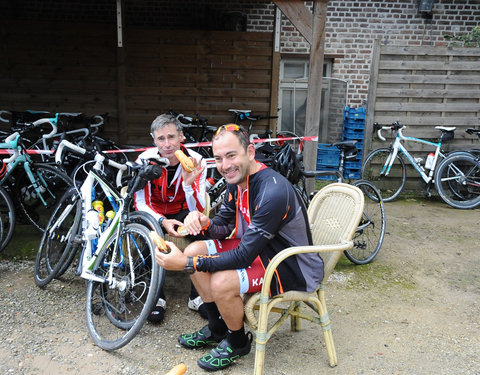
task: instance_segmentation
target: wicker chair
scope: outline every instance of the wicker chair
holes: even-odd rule
[[[364,198],[362,192],[354,186],[341,183],[335,183],[326,186],[315,195],[308,209],[308,213],[314,246],[292,247],[284,250],[275,256],[267,267],[261,292],[247,296],[245,306],[246,323],[256,331],[255,375],[263,374],[266,345],[271,336],[287,318],[291,318],[291,331],[298,331],[300,327],[300,320],[305,319],[318,324],[323,333],[330,364],[333,368],[337,364],[337,360],[324,293],[324,285],[344,250],[348,249],[353,246],[352,238],[361,218],[364,204]],[[272,298],[269,293],[272,277],[278,266],[284,259],[293,255],[308,252],[318,252],[324,261],[324,279],[315,292],[290,291]],[[280,314],[277,320],[268,328],[268,317],[270,312],[275,312]],[[302,302],[311,308],[305,312],[300,311]],[[275,306],[283,302],[288,302],[288,307],[283,308]]]

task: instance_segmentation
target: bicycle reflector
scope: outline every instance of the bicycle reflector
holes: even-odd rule
[[[3,178],[5,175],[7,171],[7,165],[2,161],[4,160],[0,161],[1,165],[0,163],[0,178]]]

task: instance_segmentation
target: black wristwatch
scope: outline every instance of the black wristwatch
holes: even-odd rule
[[[189,257],[191,256],[187,257],[187,263],[184,269],[185,272],[189,274],[193,274],[195,271],[195,269],[193,263],[193,257]]]
[[[165,219],[165,217],[160,217],[158,221],[160,226],[161,228],[162,226],[162,224]]]

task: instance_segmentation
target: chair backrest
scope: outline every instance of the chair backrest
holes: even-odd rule
[[[322,189],[315,195],[310,204],[308,210],[308,215],[312,233],[313,243],[315,245],[337,244],[343,241],[351,241],[362,216],[364,204],[364,196],[360,189],[354,186],[342,183],[334,183],[328,185]],[[326,281],[331,273],[342,254],[341,250],[332,252],[322,252],[321,256],[324,262],[324,281]]]
[[[204,211],[203,213],[207,216],[209,216],[210,212],[210,206],[211,202],[210,197],[207,191],[205,194],[205,202],[206,202]]]

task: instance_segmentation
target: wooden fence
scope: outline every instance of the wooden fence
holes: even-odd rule
[[[219,32],[209,31],[176,31],[149,29],[125,29],[124,48],[119,50],[116,45],[116,29],[111,25],[69,24],[57,24],[42,22],[22,23],[18,21],[0,24],[0,54],[0,109],[13,110],[45,110],[53,112],[82,112],[89,115],[108,112],[110,116],[110,122],[105,130],[106,135],[124,143],[150,144],[149,129],[150,123],[158,114],[171,109],[190,115],[197,113],[209,119],[211,125],[219,125],[233,120],[228,108],[244,108],[266,115],[270,111],[272,76],[272,33]],[[258,124],[261,129],[269,125],[265,121]]]
[[[384,147],[389,144],[379,141],[373,133],[373,122],[388,125],[395,121],[407,125],[404,135],[437,140],[440,133],[434,126],[456,126],[455,139],[445,144],[446,150],[463,149],[473,146],[479,147],[478,141],[466,133],[464,129],[480,126],[480,48],[454,48],[427,46],[404,47],[381,45],[377,42],[374,47],[372,60],[368,101],[365,142],[367,152],[378,147]],[[425,158],[431,148],[417,143],[409,142],[406,148],[413,150],[413,155]],[[412,172],[408,175],[418,181],[418,175]]]

